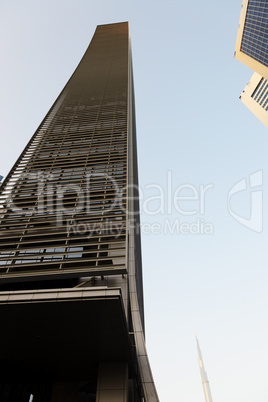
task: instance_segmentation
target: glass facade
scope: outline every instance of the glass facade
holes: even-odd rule
[[[242,40],[241,48],[241,52],[251,57],[255,60],[259,62],[268,67],[268,0],[249,0],[245,22]]]

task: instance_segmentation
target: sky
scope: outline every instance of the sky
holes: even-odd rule
[[[268,209],[267,205],[268,189],[268,133],[266,128],[238,99],[253,72],[233,57],[242,0],[208,1],[109,0],[45,0],[0,0],[0,130],[1,136],[0,159],[0,175],[6,175],[27,143],[78,64],[90,41],[97,25],[116,22],[129,21],[133,57],[141,206],[143,268],[147,349],[154,378],[161,402],[205,402],[197,360],[195,337],[197,333],[211,387],[213,402],[267,402],[268,321],[267,317],[268,289]]]

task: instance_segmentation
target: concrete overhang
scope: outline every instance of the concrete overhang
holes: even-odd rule
[[[99,361],[127,361],[131,372],[133,368],[133,355],[120,288],[102,288],[76,288],[45,290],[4,292],[0,293],[0,314],[1,320],[0,343],[0,373],[2,380],[9,382],[27,379],[31,381],[42,378],[55,381],[86,380],[97,374]]]

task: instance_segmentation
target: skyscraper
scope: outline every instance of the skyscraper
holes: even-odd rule
[[[268,0],[243,0],[236,43],[235,50],[235,57],[266,79],[268,79],[268,4]]]
[[[253,112],[266,127],[268,127],[268,80],[261,76],[255,72],[246,86],[240,96],[241,101]]]
[[[83,402],[158,401],[145,346],[141,255],[139,229],[139,215],[135,112],[131,54],[127,22],[98,26],[91,42],[79,65],[20,156],[1,186],[0,255],[0,311],[1,317],[0,350],[0,400],[6,402]]]
[[[212,399],[210,387],[207,375],[205,370],[202,356],[199,344],[197,337],[196,338],[198,354],[198,360],[201,378],[204,392],[205,400],[205,402],[213,402]]]

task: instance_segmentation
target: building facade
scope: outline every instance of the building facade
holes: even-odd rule
[[[131,53],[127,22],[98,26],[91,42],[79,65],[20,156],[1,186],[0,205],[1,210],[0,231],[0,295],[1,333],[0,369],[1,373],[0,400],[4,402],[107,402],[158,401],[145,346],[141,255],[139,229],[138,177],[137,170],[135,113]]]
[[[245,104],[260,121],[268,128],[268,80],[261,76],[257,73],[254,73],[250,80],[244,89],[240,96],[241,101]]]
[[[237,37],[234,56],[239,60],[266,79],[268,79],[268,0],[243,0],[240,17]]]

